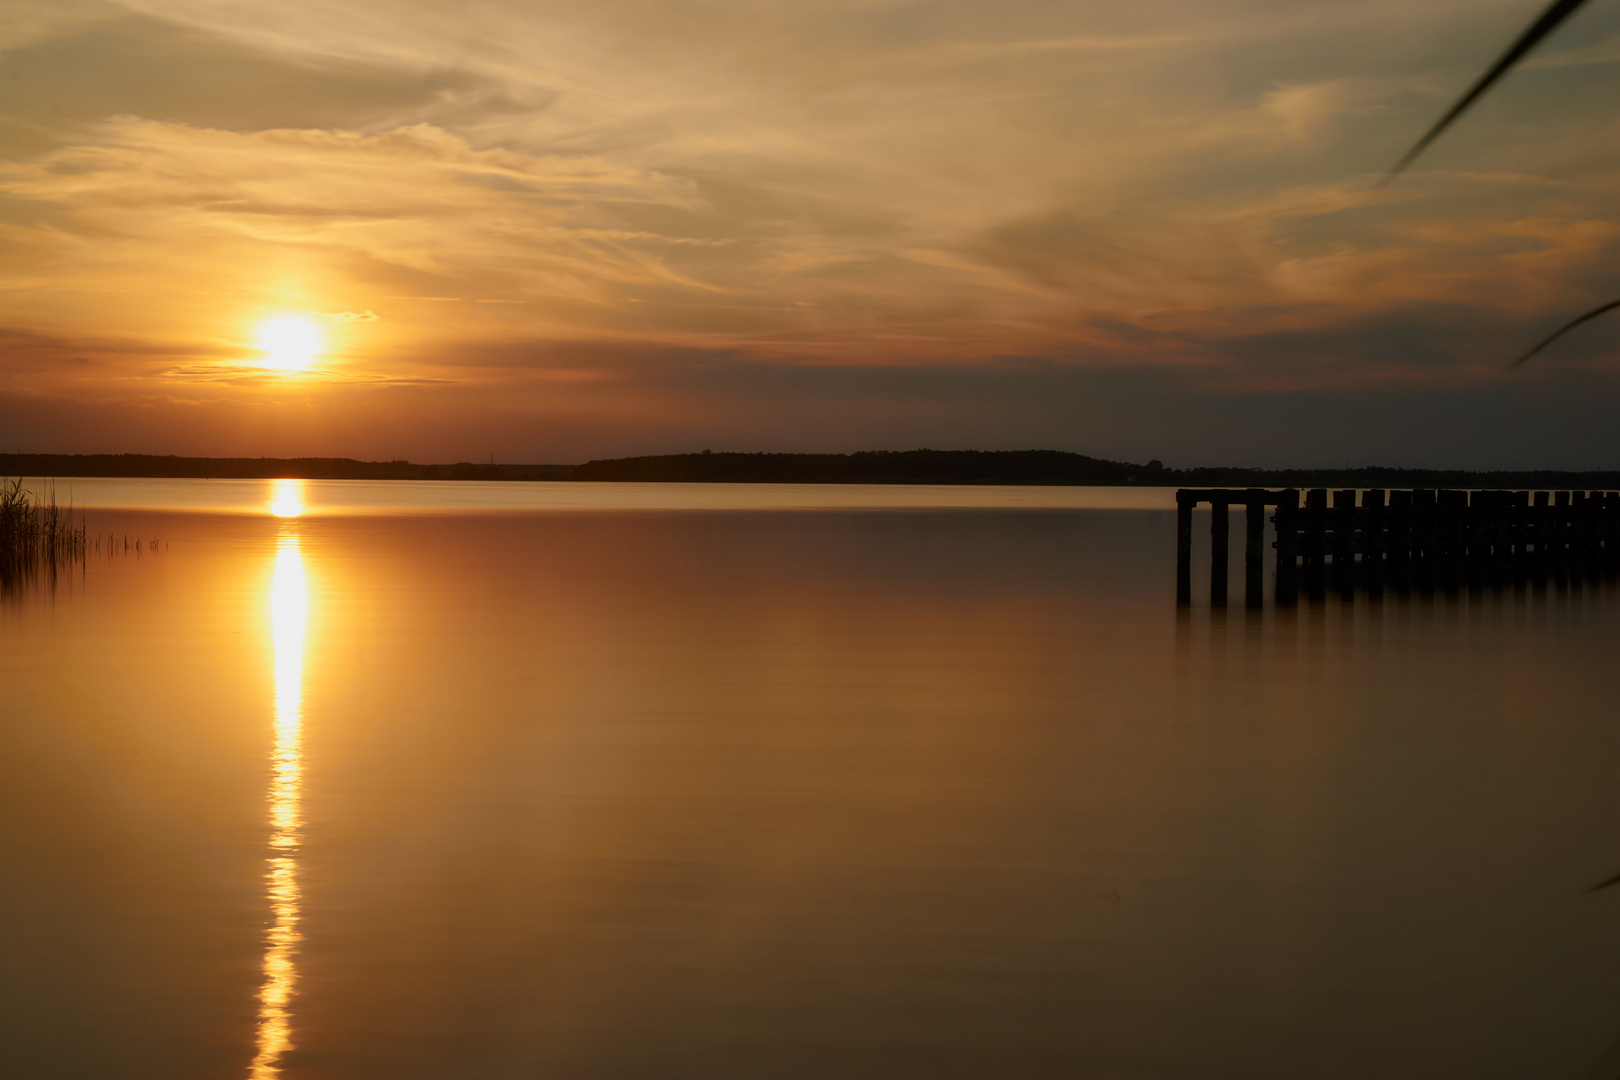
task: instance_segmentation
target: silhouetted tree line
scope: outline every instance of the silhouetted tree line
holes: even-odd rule
[[[879,451],[844,454],[768,453],[704,453],[593,460],[575,468],[574,479],[679,482],[710,482],[1089,485],[1112,485],[1161,482],[1153,478],[1164,471],[1162,465],[1140,466],[1057,451],[941,451],[922,449],[896,452]]]
[[[0,454],[0,476],[444,480],[548,480],[882,484],[952,484],[1222,487],[1374,487],[1391,488],[1620,489],[1620,472],[1435,470],[1376,467],[1341,469],[1168,468],[1156,460],[1140,465],[1060,451],[944,451],[921,449],[830,454],[709,452],[596,460],[579,465],[474,464],[419,465],[404,461],[370,462],[344,458],[195,458],[148,455]]]
[[[591,461],[574,469],[573,479],[612,481],[948,484],[1260,487],[1310,487],[1620,488],[1620,472],[1426,470],[1377,467],[1350,469],[1282,470],[1227,467],[1172,469],[1155,460],[1141,465],[1058,451],[944,451],[924,450],[841,454],[709,453],[653,456]]]

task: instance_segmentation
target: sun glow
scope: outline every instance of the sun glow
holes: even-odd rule
[[[269,509],[274,516],[285,518],[295,518],[301,516],[304,509],[302,501],[304,481],[300,479],[280,479],[272,481]]]
[[[259,346],[266,354],[263,361],[264,366],[291,372],[307,370],[324,348],[320,327],[311,318],[295,315],[282,315],[268,320],[259,326],[258,337]]]

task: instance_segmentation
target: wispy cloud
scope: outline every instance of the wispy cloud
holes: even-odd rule
[[[1620,63],[1620,35],[1616,35],[1586,46],[1567,49],[1531,57],[1520,65],[1521,70],[1545,70],[1601,64]]]
[[[675,354],[721,357],[727,365],[998,371],[1018,356],[1073,368],[1173,371],[1235,387],[1386,384],[1396,377],[1467,384],[1503,361],[1504,341],[1456,327],[1511,319],[1531,336],[1579,291],[1620,282],[1607,131],[1614,117],[1570,106],[1556,80],[1578,78],[1593,102],[1620,85],[1620,13],[1583,12],[1587,44],[1572,37],[1393,192],[1375,193],[1370,183],[1524,15],[1515,2],[1356,0],[1323,8],[1252,0],[1159,0],[1143,5],[775,4],[642,0],[334,5],[316,0],[135,0],[24,6],[0,35],[0,65],[20,91],[0,115],[0,325],[97,349],[62,348],[129,384],[178,395],[281,393],[282,374],[255,372],[254,325],[286,312],[319,315],[330,348],[299,393],[345,397],[443,381],[498,408],[540,407],[612,392],[624,414],[644,409],[652,375]],[[0,361],[33,391],[79,394],[83,383],[35,348]],[[659,359],[617,366],[617,349]]]
[[[175,366],[157,372],[157,378],[174,381],[235,386],[272,387],[306,390],[328,384],[388,385],[392,386],[452,384],[455,380],[441,378],[389,376],[373,372],[353,372],[315,368],[293,371],[244,363],[206,363]]]

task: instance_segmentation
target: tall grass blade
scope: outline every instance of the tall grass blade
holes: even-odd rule
[[[1388,185],[1402,173],[1491,87],[1509,71],[1543,39],[1585,4],[1586,0],[1554,0],[1507,51],[1442,117],[1385,176],[1380,186]]]
[[[1570,321],[1517,359],[1510,365],[1510,369],[1519,367],[1571,330],[1584,323],[1620,307],[1620,299],[1598,307]]]
[[[1616,885],[1620,883],[1620,873],[1590,887],[1586,892],[1593,893],[1598,892]]]

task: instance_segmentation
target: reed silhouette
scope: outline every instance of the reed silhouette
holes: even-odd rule
[[[82,517],[75,519],[72,506],[61,506],[56,501],[54,484],[48,486],[42,498],[23,486],[22,478],[0,481],[0,595],[15,595],[26,585],[44,575],[53,581],[60,570],[84,559],[88,546],[87,528]]]
[[[1509,48],[1429,130],[1386,175],[1382,183],[1388,185],[1408,168],[1418,157],[1481,98],[1486,91],[1503,77],[1556,28],[1585,4],[1587,0],[1555,0]]]
[[[1387,186],[1406,170],[1418,157],[1477,102],[1487,90],[1506,75],[1546,37],[1584,5],[1587,0],[1554,0],[1509,48],[1417,142],[1384,177],[1379,186]],[[1620,299],[1599,306],[1568,321],[1510,364],[1510,368],[1517,368],[1578,326],[1620,307]]]

